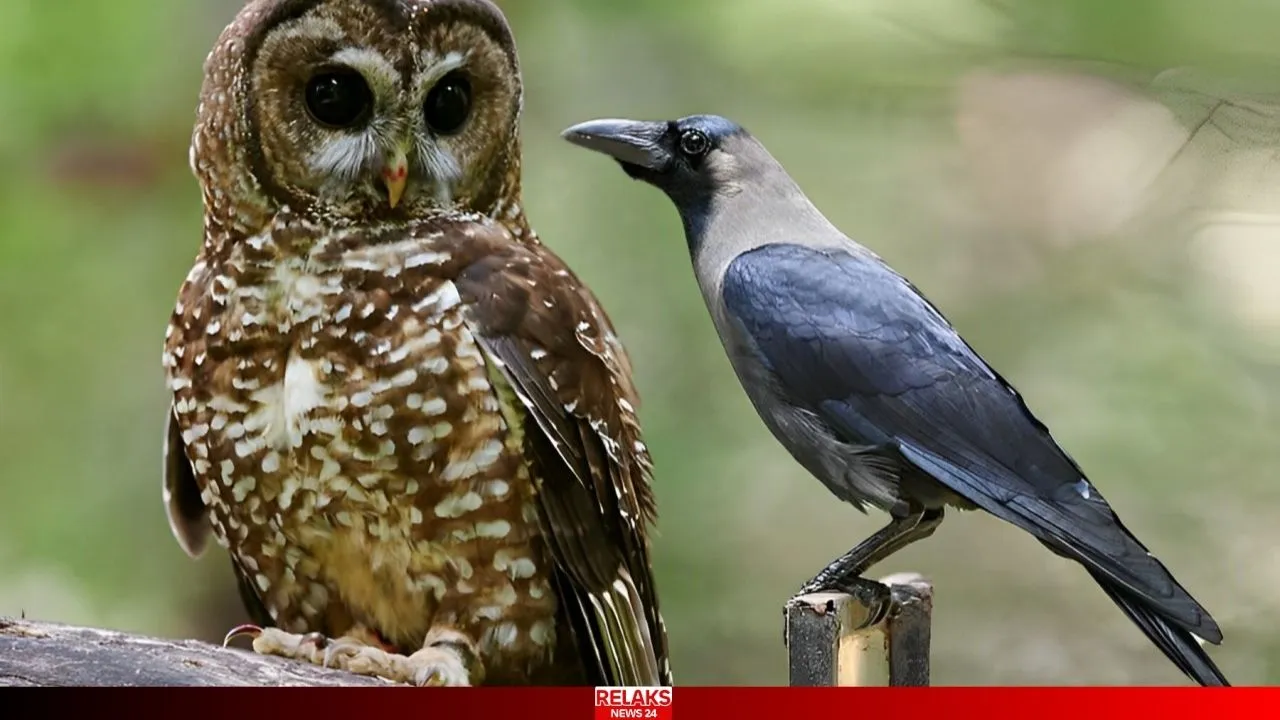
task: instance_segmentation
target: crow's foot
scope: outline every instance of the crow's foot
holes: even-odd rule
[[[870,611],[867,626],[874,625],[882,620],[887,614],[891,606],[892,591],[888,586],[880,582],[857,576],[849,577],[825,577],[819,576],[805,584],[797,594],[802,595],[818,593],[839,593],[849,595],[857,599],[859,603]]]

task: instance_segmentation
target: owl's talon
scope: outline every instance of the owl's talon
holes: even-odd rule
[[[421,687],[466,687],[472,685],[472,679],[461,654],[449,645],[436,645],[423,648],[407,658],[407,665],[412,674],[406,680],[412,684]]]
[[[428,635],[422,649],[408,656],[393,652],[367,642],[365,638],[357,635],[346,635],[332,640],[316,633],[298,636],[268,628],[259,639],[258,651],[310,662],[319,666],[421,687],[468,686],[482,683],[484,673],[475,643],[460,633],[451,630],[434,631]]]
[[[252,625],[241,625],[228,634],[228,638],[244,635],[254,635],[253,650],[259,654],[276,656],[361,675],[380,678],[397,683],[421,686],[464,686],[472,684],[475,672],[468,667],[479,664],[474,643],[455,631],[434,632],[428,636],[426,647],[409,657],[385,649],[376,635],[355,631],[337,638],[331,638],[319,632],[291,633],[274,627],[262,628]]]
[[[333,641],[322,657],[313,657],[313,662],[331,668],[367,676],[377,677],[397,683],[425,687],[452,686],[469,686],[479,682],[481,676],[469,666],[469,655],[463,650],[472,646],[469,642],[464,646],[447,643],[429,645],[409,656],[391,652],[363,642],[357,638],[343,637]]]
[[[366,650],[378,650],[356,639],[345,637],[334,640],[323,647],[324,653],[321,664],[324,668],[342,668],[355,656]],[[345,658],[347,663],[334,662]]]
[[[320,632],[300,634],[287,632],[274,627],[258,628],[254,633],[253,650],[259,654],[275,656],[319,664],[320,651],[332,641]]]
[[[484,676],[484,668],[475,642],[461,632],[448,628],[435,628],[428,633],[425,639],[425,647],[408,657],[408,664],[414,669],[412,683],[419,686],[469,686],[482,683]]]
[[[333,641],[322,633],[318,632],[309,632],[301,636],[301,645],[310,645],[316,650],[324,649],[330,646]]]
[[[255,638],[259,637],[263,631],[261,627],[251,624],[243,624],[233,628],[225,635],[222,643],[222,647],[228,647],[231,641],[242,636],[247,636]]]

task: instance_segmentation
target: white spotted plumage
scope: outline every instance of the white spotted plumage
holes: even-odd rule
[[[552,621],[556,596],[538,580],[535,599],[529,589],[541,556],[528,531],[517,532],[505,515],[519,517],[531,492],[519,453],[499,440],[504,420],[492,401],[483,360],[461,315],[463,308],[454,283],[431,276],[451,254],[431,246],[440,233],[422,232],[417,240],[361,247],[350,254],[333,250],[326,238],[307,239],[308,255],[292,261],[272,258],[283,251],[277,238],[298,229],[284,218],[254,244],[237,245],[227,261],[227,293],[187,301],[208,320],[198,352],[223,357],[170,375],[184,444],[199,456],[196,477],[208,491],[216,539],[253,572],[254,582],[277,617],[288,608],[296,629],[320,623],[329,606],[319,598],[340,589],[352,611],[386,615],[383,626],[406,638],[425,635],[432,612],[417,612],[423,623],[415,627],[387,605],[431,607],[460,587],[495,586],[504,598],[523,596],[523,620],[506,625],[528,634],[533,622]],[[399,268],[392,278],[380,274],[372,292],[331,292],[371,266]],[[275,357],[274,364],[236,362],[225,333],[235,327],[256,349],[256,358]],[[372,596],[392,578],[403,578],[403,597],[374,600]],[[494,611],[455,604],[456,623],[465,624]],[[440,482],[409,488],[409,463]],[[363,346],[320,344],[309,346],[306,339],[331,339],[360,336]],[[195,317],[187,311],[178,325],[190,338]],[[423,290],[388,297],[385,289],[407,286]],[[393,306],[405,314],[401,323],[386,322]],[[462,429],[440,416],[469,417]],[[472,568],[474,556],[491,578]],[[243,323],[244,317],[267,318],[269,322]],[[270,266],[272,272],[255,274],[250,269]],[[343,376],[338,367],[358,369]]]

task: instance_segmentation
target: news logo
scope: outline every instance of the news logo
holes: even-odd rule
[[[672,687],[595,687],[595,720],[672,720]]]

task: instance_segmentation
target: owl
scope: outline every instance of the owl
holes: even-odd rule
[[[530,228],[520,202],[522,77],[512,31],[499,9],[485,0],[250,0],[225,29],[207,59],[189,160],[204,195],[203,241],[168,323],[162,359],[170,395],[162,492],[170,527],[187,555],[200,556],[212,536],[231,558],[257,651],[417,685],[670,685],[667,639],[651,569],[649,537],[656,518],[651,461],[638,422],[630,362],[598,300]]]

